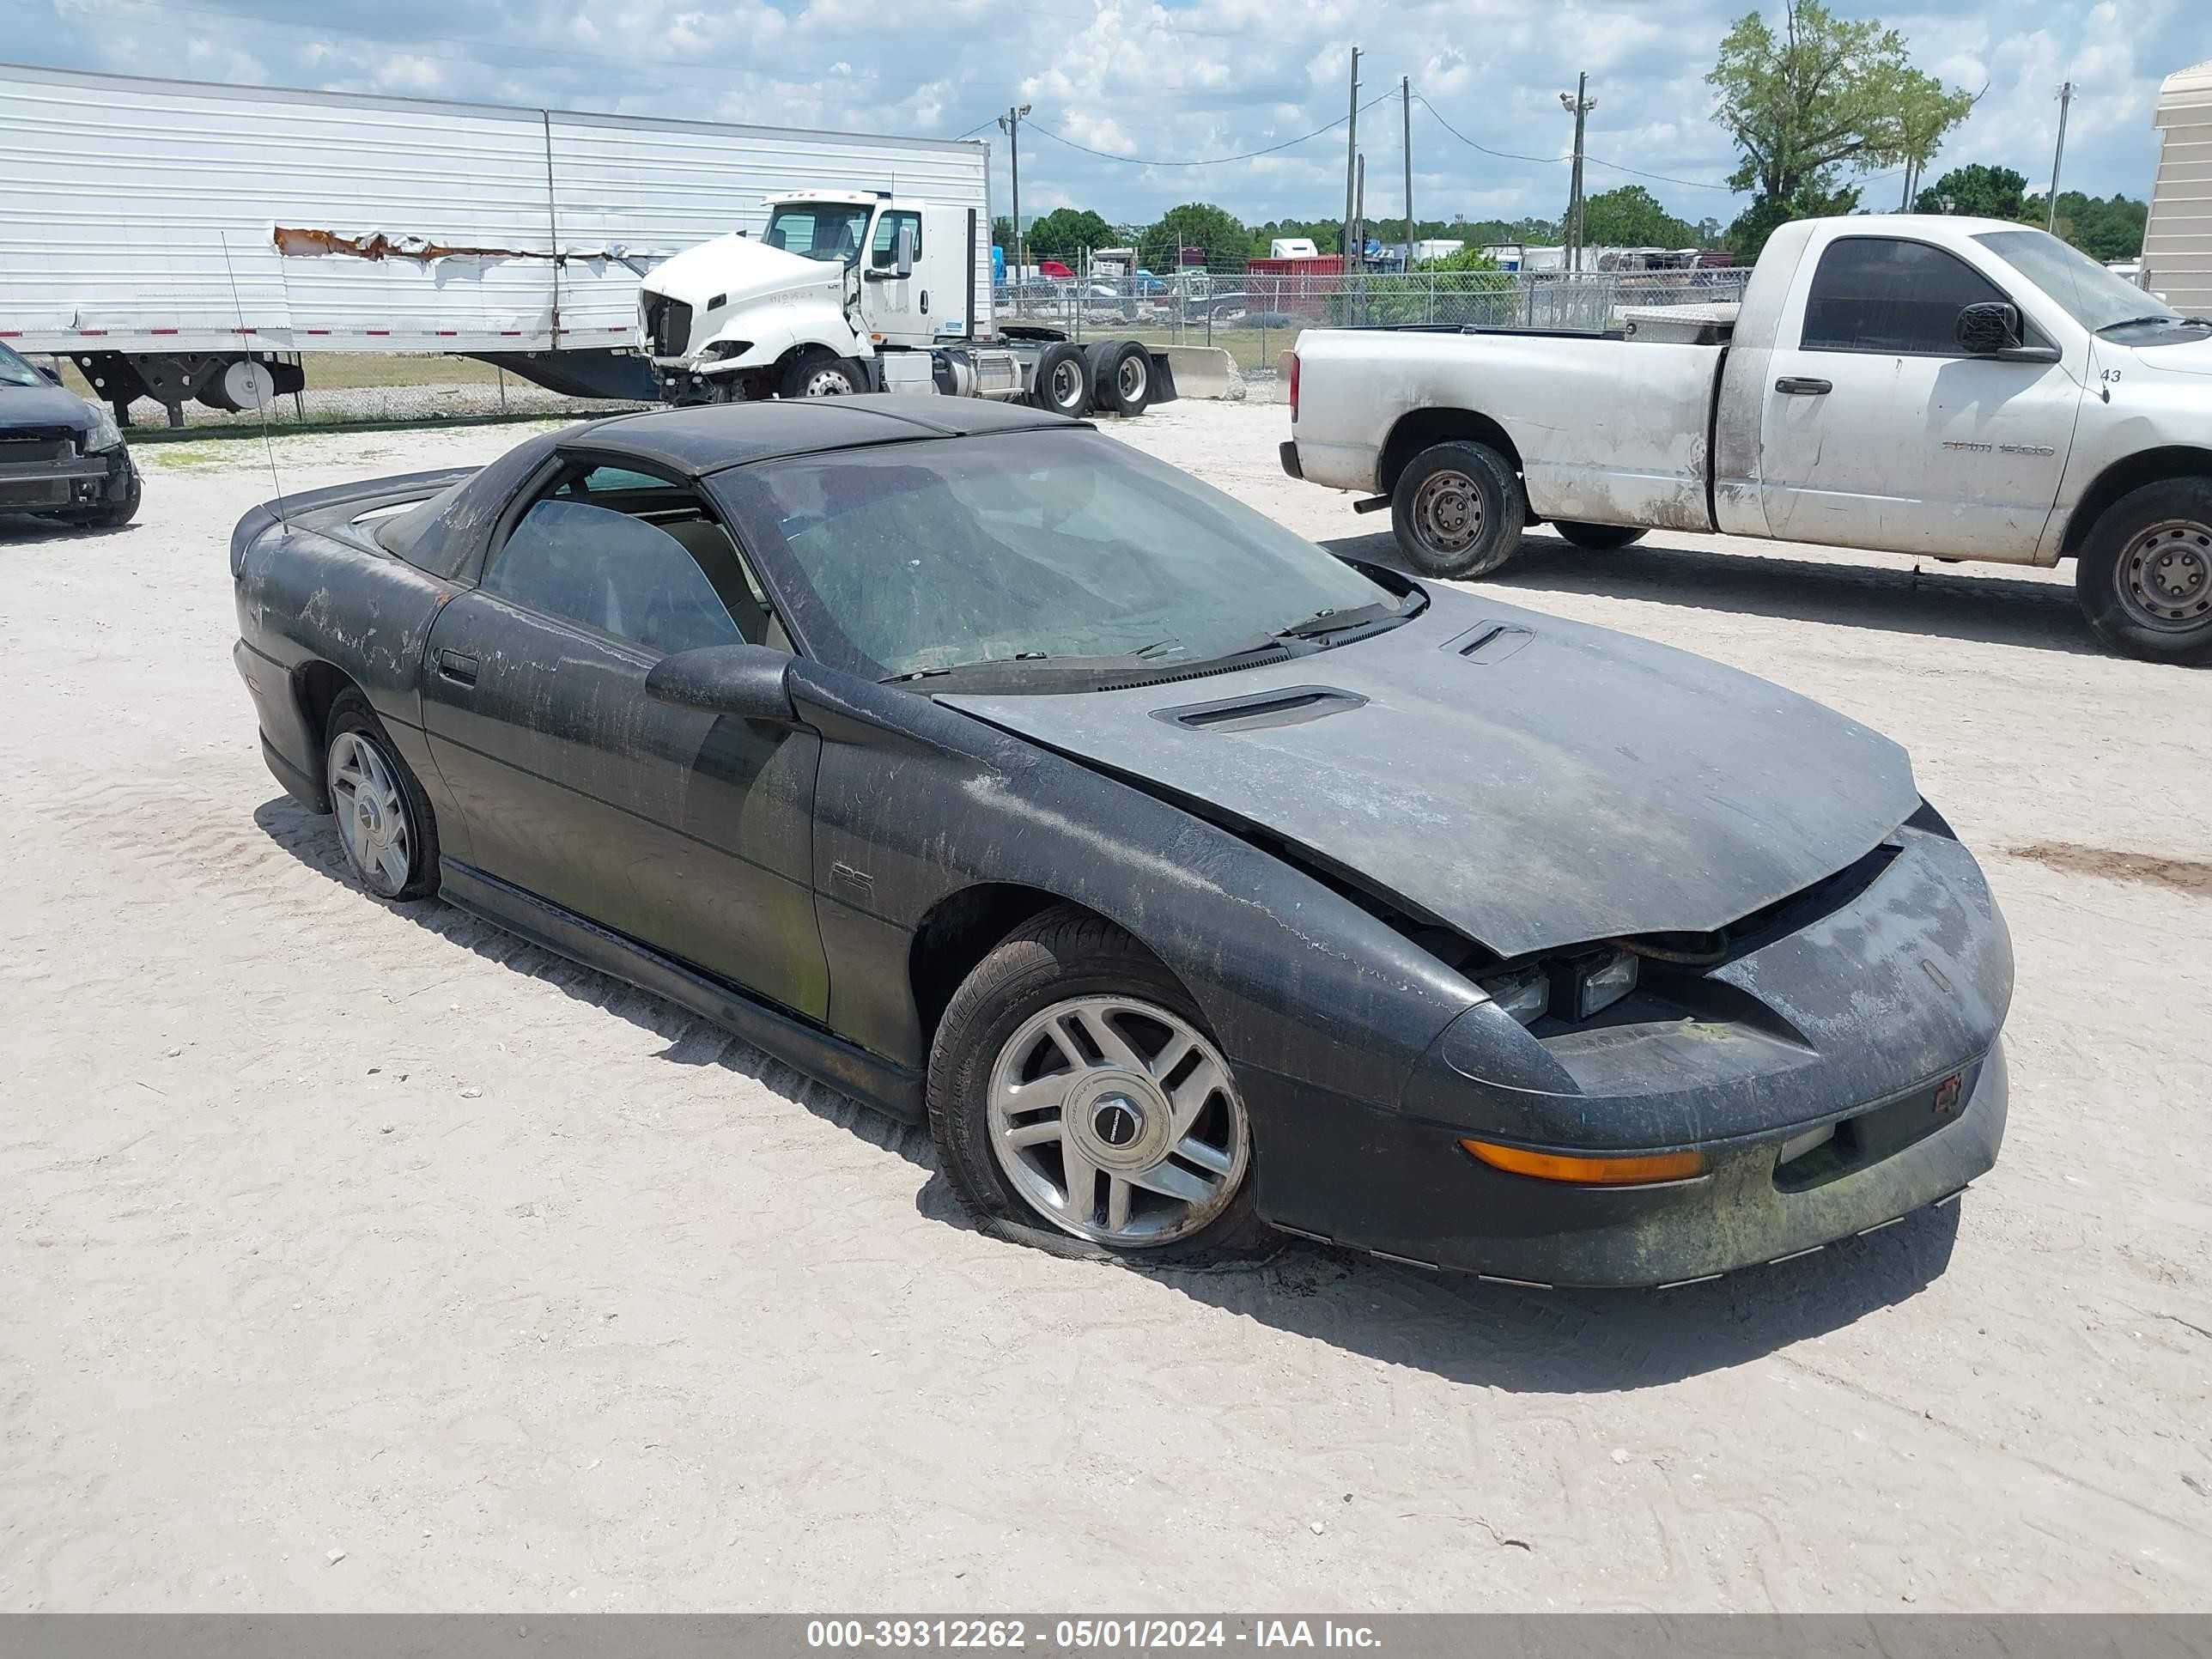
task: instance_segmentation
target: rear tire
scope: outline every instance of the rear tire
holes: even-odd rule
[[[1521,483],[1510,460],[1493,448],[1471,441],[1435,444],[1418,453],[1401,473],[1392,493],[1392,525],[1401,554],[1419,574],[1439,579],[1468,579],[1491,574],[1504,566],[1519,548],[1527,509]]]
[[[350,688],[332,700],[325,738],[325,781],[347,865],[361,884],[374,896],[397,902],[434,895],[440,883],[439,848],[434,814],[417,780],[398,754],[365,696]]]
[[[2113,651],[2138,659],[2188,665],[2212,665],[2212,478],[2186,477],[2157,481],[2130,492],[2106,510],[2091,528],[2076,557],[2077,599],[2092,628]]]
[[[1111,342],[1093,349],[1093,405],[1128,419],[1142,414],[1150,398],[1152,386],[1152,364],[1148,350],[1136,341]]]
[[[1550,525],[1555,533],[1576,546],[1592,550],[1609,550],[1629,545],[1641,539],[1647,532],[1644,527],[1601,525],[1568,521],[1553,520]]]
[[[856,365],[831,353],[827,348],[815,347],[801,352],[787,368],[779,392],[786,399],[856,395],[866,389],[864,379]]]
[[[1278,1241],[1255,1212],[1250,1119],[1200,1010],[1165,967],[1125,932],[1089,913],[1064,906],[1048,910],[1009,936],[974,969],[947,1006],[931,1049],[927,1087],[929,1127],[949,1182],[984,1233],[1072,1255],[1163,1262],[1264,1255]],[[1018,1085],[1035,1103],[1011,1104]]]
[[[1063,342],[1045,346],[1036,362],[1030,399],[1034,406],[1072,418],[1080,418],[1091,407],[1091,378],[1079,347]]]

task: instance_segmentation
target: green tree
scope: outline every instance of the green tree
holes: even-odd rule
[[[1756,11],[1740,18],[1723,41],[1715,67],[1706,78],[1718,95],[1716,118],[1732,135],[1743,158],[1729,184],[1753,194],[1753,203],[1729,228],[1727,242],[1741,258],[1754,258],[1774,227],[1814,209],[1846,212],[1856,205],[1858,191],[1839,186],[1838,173],[1924,161],[1970,110],[1973,100],[1911,68],[1902,35],[1875,21],[1838,19],[1818,0],[1786,0],[1779,33]]]
[[[1596,246],[1680,248],[1696,245],[1698,232],[1686,222],[1669,215],[1648,190],[1638,185],[1627,185],[1587,198],[1583,207],[1586,242]]]
[[[1946,171],[1932,185],[1920,191],[1912,204],[1912,211],[1925,214],[1954,213],[1965,216],[2016,219],[2021,216],[2027,179],[2020,173],[2009,168],[1975,163]]]
[[[1484,254],[1478,246],[1470,244],[1458,252],[1443,258],[1421,262],[1417,269],[1424,271],[1443,272],[1487,272],[1498,270],[1499,267],[1495,260]]]
[[[993,245],[1001,249],[1010,261],[1012,258],[1014,251],[1014,230],[1012,217],[1000,215],[993,219],[991,228]]]
[[[2053,231],[2090,258],[2103,262],[2135,258],[2141,253],[2148,204],[2117,193],[2109,199],[2095,198],[2077,191],[2060,191]],[[2026,197],[2017,218],[2040,228],[2048,216],[2048,195]]]
[[[1249,256],[1251,237],[1243,224],[1225,210],[1210,204],[1193,203],[1174,208],[1142,233],[1137,244],[1140,263],[1155,271],[1174,269],[1179,263],[1179,251],[1186,246],[1202,250],[1209,261],[1239,262]]]
[[[1024,237],[1025,253],[1030,260],[1053,259],[1073,265],[1085,250],[1115,245],[1116,239],[1112,228],[1099,214],[1090,210],[1060,207],[1032,222]]]

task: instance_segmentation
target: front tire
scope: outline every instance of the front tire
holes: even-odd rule
[[[2140,659],[2194,666],[2212,663],[2212,478],[2186,477],[2158,481],[2133,490],[2106,511],[2092,527],[2076,558],[2077,600],[2094,631],[2117,653]]]
[[[1504,565],[1518,549],[1526,517],[1525,499],[1514,466],[1502,453],[1486,445],[1468,441],[1435,444],[1418,453],[1401,473],[1392,493],[1392,525],[1401,554],[1419,574],[1441,579],[1475,578],[1492,574]]]
[[[856,395],[866,389],[859,369],[848,360],[838,357],[826,348],[817,347],[800,353],[787,368],[781,389],[781,397],[788,399]]]
[[[1613,526],[1553,520],[1550,526],[1556,533],[1573,545],[1592,550],[1611,550],[1629,545],[1643,538],[1647,532],[1644,527]]]
[[[361,884],[375,896],[396,902],[429,896],[439,886],[439,849],[434,815],[416,779],[396,751],[367,700],[357,690],[342,692],[331,705],[325,749],[325,781],[347,865]]]
[[[101,529],[120,528],[134,520],[142,504],[143,486],[141,477],[133,469],[127,489],[120,500],[90,507],[73,510],[64,517],[64,522]]]
[[[1060,906],[1031,921],[996,947],[962,984],[945,1012],[932,1048],[927,1085],[929,1127],[949,1182],[984,1232],[1075,1255],[1164,1261],[1254,1255],[1272,1236],[1255,1212],[1251,1129],[1235,1079],[1195,1005],[1162,963],[1123,931],[1086,912]]]

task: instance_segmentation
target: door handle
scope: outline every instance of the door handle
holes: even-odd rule
[[[927,314],[929,308],[929,295],[927,290],[921,290],[920,295],[920,308],[922,314]]]
[[[1786,376],[1776,380],[1775,389],[1778,392],[1788,395],[1826,395],[1832,390],[1832,383],[1828,380]]]
[[[440,650],[437,661],[437,671],[441,677],[465,686],[473,686],[477,682],[480,663],[477,657],[449,650]]]

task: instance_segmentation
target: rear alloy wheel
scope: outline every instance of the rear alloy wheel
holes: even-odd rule
[[[1194,1004],[1159,963],[1122,931],[1089,914],[1063,908],[1046,913],[1003,942],[973,972],[946,1009],[933,1047],[928,1085],[930,1125],[949,1179],[985,1231],[1064,1250],[1152,1258],[1248,1254],[1272,1237],[1253,1212],[1252,1128],[1234,1077]]]
[[[1417,454],[1401,475],[1392,493],[1392,526],[1401,553],[1419,574],[1443,579],[1473,578],[1492,574],[1505,564],[1519,546],[1527,510],[1519,478],[1507,458],[1484,444],[1456,441],[1433,445]]]
[[[864,389],[859,372],[849,361],[835,356],[824,349],[818,348],[795,359],[786,374],[781,395],[787,399],[857,395]]]
[[[1088,372],[1079,348],[1064,342],[1048,345],[1039,356],[1034,371],[1031,400],[1036,406],[1071,418],[1080,418],[1091,406],[1091,391]]]
[[[2186,665],[2212,664],[2212,480],[2178,477],[2146,485],[2124,497],[2095,522],[2077,557],[2077,597],[2085,614],[2099,635],[2117,651],[2138,659]]]
[[[346,691],[331,704],[325,779],[346,861],[357,879],[375,896],[398,901],[427,896],[439,886],[438,847],[434,817],[416,778],[392,750],[386,735],[367,702],[358,692]]]
[[[1593,550],[1609,550],[1629,545],[1641,539],[1647,532],[1642,527],[1592,524],[1569,521],[1552,520],[1551,527],[1559,536],[1576,546]]]

